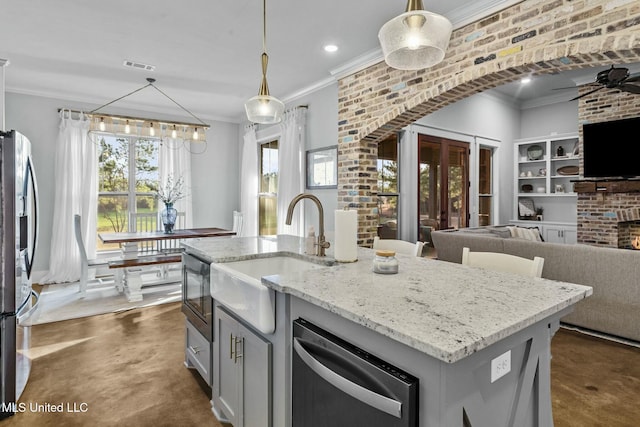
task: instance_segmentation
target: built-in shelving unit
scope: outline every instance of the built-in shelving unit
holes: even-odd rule
[[[519,204],[522,199],[534,199],[536,207],[544,207],[545,200],[561,198],[567,209],[576,209],[576,194],[573,181],[579,178],[579,157],[576,149],[578,142],[578,133],[551,135],[544,137],[524,139],[515,141],[514,152],[514,193],[514,218],[519,218]],[[555,205],[560,201],[556,200]]]

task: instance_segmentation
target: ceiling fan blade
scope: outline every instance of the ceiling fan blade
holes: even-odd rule
[[[636,84],[630,83],[625,82],[619,86],[619,89],[623,91],[635,94],[640,94],[640,84]]]
[[[583,97],[591,94],[604,88],[606,87],[604,86],[600,86],[600,87],[573,98],[568,101],[573,101]]]
[[[640,72],[636,73],[634,73],[629,75],[623,82],[624,83],[626,83],[638,81],[640,80]]]

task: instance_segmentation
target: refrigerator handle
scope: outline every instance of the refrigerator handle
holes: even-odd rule
[[[33,239],[25,253],[25,261],[27,277],[31,279],[31,273],[34,260],[38,237],[39,228],[38,225],[38,193],[37,184],[32,164],[32,160],[29,155],[27,162],[26,179],[24,180],[25,186],[23,194],[25,195],[23,202],[25,205],[23,211],[27,216],[25,219],[27,222],[26,226],[28,229],[28,223],[34,224],[33,233]],[[27,211],[29,200],[29,190],[32,190],[33,198],[33,211],[29,212]],[[32,213],[34,217],[32,221],[28,220],[28,214]],[[31,188],[26,187],[30,184]]]
[[[21,307],[17,310],[16,319],[17,323],[18,323],[29,318],[37,308],[40,301],[40,295],[35,291],[31,289],[31,294],[23,303]],[[35,297],[35,303],[24,313],[19,313],[22,309],[30,299],[31,297]]]
[[[402,418],[402,403],[374,392],[351,381],[338,374],[317,360],[303,347],[299,338],[294,338],[294,350],[305,364],[318,375],[338,389],[368,405],[376,408],[384,412],[397,418]]]

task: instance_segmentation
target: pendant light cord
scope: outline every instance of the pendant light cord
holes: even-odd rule
[[[190,111],[176,101],[161,90],[156,86],[154,84],[156,80],[153,78],[147,78],[148,84],[145,85],[129,93],[111,101],[89,112],[88,114],[92,114],[95,113],[103,108],[108,106],[127,97],[136,93],[150,86],[157,90],[160,93],[180,108],[198,121],[204,126],[208,126],[206,123]]]
[[[266,0],[263,0],[263,52],[267,53],[266,52]]]

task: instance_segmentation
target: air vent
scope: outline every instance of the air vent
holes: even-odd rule
[[[123,64],[124,66],[142,70],[149,71],[155,71],[155,66],[132,61],[128,60],[125,60]]]

